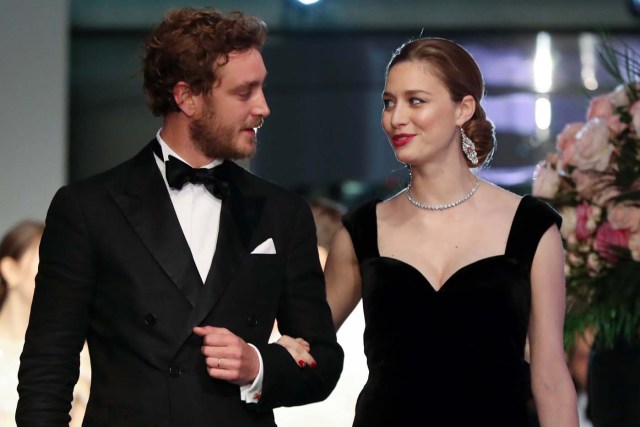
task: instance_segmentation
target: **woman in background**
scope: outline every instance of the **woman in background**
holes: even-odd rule
[[[558,228],[562,219],[550,206],[529,195],[522,197],[482,180],[475,172],[489,160],[495,148],[494,128],[480,104],[485,91],[483,77],[474,59],[462,46],[442,38],[422,38],[404,43],[393,55],[388,65],[383,100],[382,124],[398,160],[408,166],[412,177],[406,189],[387,200],[371,200],[343,217],[344,227],[336,233],[326,266],[327,295],[336,329],[340,326],[362,298],[366,325],[363,341],[370,375],[357,401],[354,427],[397,425],[527,427],[527,400],[532,390],[541,427],[578,427],[575,392],[565,361],[562,336],[565,302],[563,247]],[[309,364],[308,345],[284,336],[280,341],[296,359],[302,358]],[[531,370],[529,386],[525,347],[527,336],[530,343]]]
[[[15,426],[15,411],[18,398],[17,387],[18,381],[17,376],[19,365],[19,358],[23,348],[25,332],[27,328],[31,304],[35,287],[35,277],[37,272],[39,259],[38,252],[40,240],[44,229],[44,224],[34,221],[23,221],[9,230],[0,243],[0,426],[5,427]],[[80,427],[88,396],[90,375],[86,348],[83,352],[81,376],[74,392],[71,427]]]
[[[364,329],[364,321],[361,302],[342,325],[337,334],[338,343],[343,347],[344,355],[343,371],[337,384],[329,397],[321,402],[295,407],[283,407],[274,409],[274,418],[278,427],[347,427],[352,425],[354,417],[354,404],[359,392],[366,381],[368,373],[362,345],[362,336]],[[337,231],[342,227],[341,218],[346,212],[346,208],[333,200],[325,198],[314,198],[309,201],[314,219],[318,243],[318,249],[321,265],[324,270],[329,249]],[[276,341],[280,336],[276,328],[270,341]],[[302,346],[306,341],[301,340]]]

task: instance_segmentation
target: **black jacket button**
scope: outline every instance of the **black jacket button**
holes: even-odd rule
[[[152,313],[148,313],[144,318],[144,321],[146,325],[150,327],[155,325],[156,321],[157,321],[157,317],[156,315]]]
[[[170,376],[176,378],[174,377],[179,377],[183,373],[182,369],[177,366],[173,365],[171,366],[170,366],[168,371]]]
[[[253,315],[249,315],[247,319],[247,323],[249,327],[253,327],[257,326],[258,322],[257,318]]]

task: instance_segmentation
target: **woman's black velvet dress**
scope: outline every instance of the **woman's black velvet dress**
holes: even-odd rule
[[[363,289],[363,304],[366,326],[364,334],[364,349],[369,370],[369,377],[357,400],[354,427],[391,426],[485,426],[526,427],[528,422],[527,403],[531,396],[528,365],[523,358],[531,304],[530,269],[539,240],[552,224],[560,226],[561,218],[549,205],[527,194],[521,200],[511,226],[505,253],[476,261],[457,270],[437,292],[424,276],[411,265],[396,259],[380,256],[377,243],[376,199],[364,204],[347,214],[342,220],[351,237],[359,264]]]

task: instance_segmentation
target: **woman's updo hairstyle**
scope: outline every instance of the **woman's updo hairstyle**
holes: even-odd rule
[[[473,116],[462,126],[466,134],[475,144],[479,164],[474,165],[467,159],[468,167],[479,167],[488,164],[495,150],[496,144],[494,125],[487,117],[483,108],[480,103],[484,95],[485,90],[483,77],[477,64],[469,52],[461,46],[454,42],[442,38],[430,37],[412,40],[405,43],[394,52],[387,66],[386,76],[393,66],[401,62],[413,61],[428,64],[430,72],[434,73],[444,84],[448,88],[451,98],[454,102],[459,102],[467,95],[471,95],[475,99],[476,107]]]

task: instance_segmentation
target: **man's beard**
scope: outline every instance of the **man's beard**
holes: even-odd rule
[[[227,159],[238,160],[252,157],[256,151],[257,134],[252,136],[249,142],[239,141],[239,138],[249,136],[242,136],[238,135],[237,131],[230,126],[226,126],[218,121],[213,110],[207,105],[201,117],[195,118],[191,123],[189,129],[190,137],[200,151],[208,157],[216,159]],[[246,128],[257,128],[261,126],[262,118],[259,123],[250,123]]]

